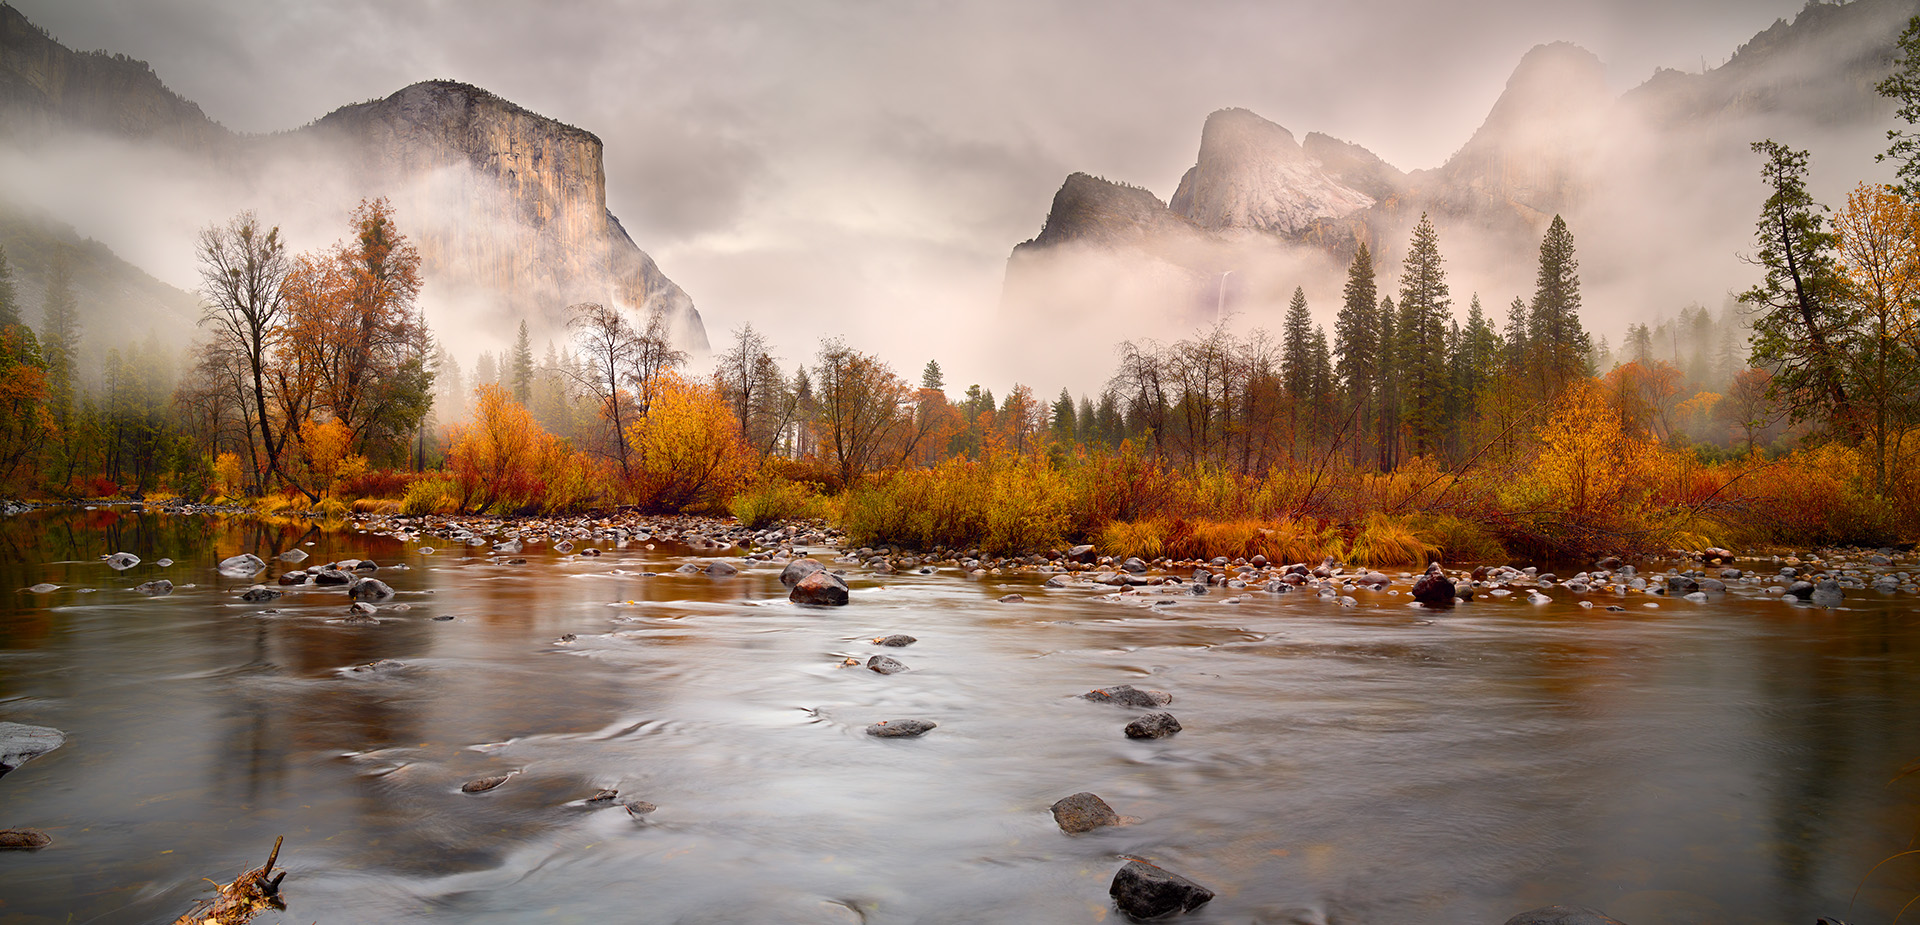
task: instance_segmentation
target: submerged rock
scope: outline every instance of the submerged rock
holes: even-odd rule
[[[348,592],[349,597],[356,601],[379,601],[386,600],[394,596],[394,590],[385,583],[377,579],[371,578],[360,578],[355,580],[349,585]]]
[[[132,589],[136,592],[153,596],[163,596],[171,593],[174,589],[173,583],[166,579],[159,579],[140,584]]]
[[[260,585],[255,585],[241,595],[241,600],[247,602],[263,602],[273,600],[283,596],[283,592],[276,589]]]
[[[916,719],[884,720],[868,726],[865,730],[866,734],[873,736],[887,738],[918,737],[937,727],[935,722]]]
[[[54,591],[59,590],[60,586],[54,584],[42,582],[31,586],[23,590],[28,593],[39,594],[46,594]]]
[[[51,837],[42,832],[32,829],[0,830],[0,849],[31,850],[42,848],[51,844]]]
[[[277,557],[280,561],[297,564],[309,558],[309,554],[303,550],[295,548],[280,553]]]
[[[505,775],[479,778],[467,782],[460,787],[461,791],[465,793],[482,793],[495,789],[505,783],[513,776],[515,772],[511,772]]]
[[[117,571],[123,571],[138,565],[141,561],[139,557],[130,553],[122,552],[117,552],[105,558],[106,565]]]
[[[1623,925],[1604,913],[1583,907],[1556,904],[1528,910],[1517,914],[1506,921],[1505,925]]]
[[[1121,818],[1103,799],[1090,792],[1079,792],[1056,801],[1050,808],[1057,825],[1067,834],[1081,834],[1103,827],[1121,824]]]
[[[1127,915],[1142,919],[1151,919],[1179,912],[1190,912],[1214,898],[1213,891],[1189,879],[1139,860],[1130,860],[1115,874],[1108,892],[1118,908]]]
[[[783,586],[792,589],[796,587],[798,583],[809,575],[824,570],[824,566],[817,560],[810,557],[806,557],[789,562],[783,569],[780,575],[780,580]]]
[[[908,671],[908,667],[902,663],[890,657],[882,655],[874,655],[866,662],[866,667],[874,672],[886,675]]]
[[[1170,713],[1161,712],[1144,715],[1125,726],[1125,736],[1134,739],[1159,739],[1181,732],[1182,727],[1178,720]]]
[[[872,639],[872,644],[890,647],[905,647],[917,642],[917,638],[907,634],[894,634]]]
[[[12,722],[0,722],[0,777],[17,768],[27,761],[45,754],[60,747],[65,742],[65,734],[55,728],[29,725]]]
[[[266,569],[266,563],[258,557],[251,554],[240,554],[221,561],[218,566],[219,573],[232,577],[251,577]]]
[[[1170,704],[1173,699],[1171,695],[1161,691],[1137,689],[1130,685],[1121,685],[1113,687],[1094,690],[1082,695],[1083,699],[1132,707],[1151,708]]]
[[[1814,605],[1828,608],[1839,607],[1843,600],[1844,593],[1838,581],[1830,578],[1821,581],[1816,585],[1809,598]]]

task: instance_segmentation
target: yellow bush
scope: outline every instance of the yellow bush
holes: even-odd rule
[[[1419,538],[1406,520],[1376,513],[1368,517],[1364,525],[1352,542],[1347,559],[1353,563],[1375,566],[1424,564],[1430,555],[1440,553],[1440,547]]]
[[[635,454],[633,477],[641,504],[664,511],[721,510],[746,480],[749,455],[739,436],[739,426],[729,406],[716,388],[669,373],[660,378],[647,416],[628,429],[627,439]]]

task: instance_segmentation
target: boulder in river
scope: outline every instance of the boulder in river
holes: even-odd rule
[[[24,589],[25,593],[44,594],[59,590],[60,586],[50,583],[42,582]]]
[[[1528,910],[1517,914],[1506,921],[1505,925],[1623,925],[1616,920],[1602,912],[1582,907],[1555,904]]]
[[[1814,583],[1806,581],[1796,581],[1786,588],[1785,594],[1805,601],[1811,599],[1815,589]]]
[[[321,568],[311,574],[316,585],[330,586],[347,585],[353,580],[349,574],[336,568]]]
[[[134,591],[152,596],[163,596],[171,593],[174,589],[173,583],[166,579],[158,579],[143,583],[133,588]]]
[[[276,589],[260,585],[255,585],[240,596],[242,601],[255,603],[273,600],[282,596],[283,592]]]
[[[1081,834],[1103,827],[1121,824],[1121,818],[1102,798],[1090,792],[1079,792],[1056,801],[1050,808],[1057,825],[1068,834]]]
[[[302,570],[295,570],[282,573],[276,580],[279,585],[286,586],[292,586],[305,584],[309,578],[308,573]]]
[[[804,557],[788,563],[783,569],[780,575],[780,580],[784,587],[792,589],[803,579],[813,573],[823,571],[824,567],[819,561],[810,557]]]
[[[296,564],[309,558],[309,554],[303,550],[297,548],[284,551],[277,556],[278,559],[284,562]]]
[[[937,727],[937,724],[931,721],[916,719],[899,719],[882,721],[866,727],[866,734],[873,736],[887,738],[897,738],[918,737]]]
[[[710,563],[704,570],[709,577],[731,577],[738,574],[739,569],[730,562],[723,560]]]
[[[849,595],[848,586],[837,576],[821,568],[806,574],[792,585],[789,597],[791,601],[805,605],[838,606],[847,604]]]
[[[0,777],[28,761],[45,754],[61,746],[65,740],[65,734],[55,728],[29,725],[12,722],[0,722]]]
[[[107,565],[117,571],[123,571],[139,564],[141,560],[138,556],[125,552],[117,552],[105,558]]]
[[[0,850],[10,849],[19,850],[35,850],[51,844],[51,837],[42,832],[31,829],[8,829],[0,831]]]
[[[1181,731],[1182,727],[1178,720],[1170,713],[1158,712],[1145,715],[1128,724],[1124,729],[1126,737],[1134,739],[1157,739],[1170,736]]]
[[[500,786],[509,780],[515,772],[511,772],[505,775],[478,778],[468,781],[460,787],[461,791],[469,794],[487,792]]]
[[[1171,695],[1161,691],[1138,689],[1130,685],[1120,685],[1091,691],[1081,696],[1085,699],[1103,703],[1111,703],[1131,707],[1152,708],[1170,704],[1173,699]]]
[[[1213,899],[1213,891],[1189,879],[1136,859],[1131,859],[1115,874],[1108,892],[1118,908],[1127,915],[1141,919],[1152,919],[1180,912],[1190,912]]]
[[[357,601],[379,601],[386,600],[394,596],[394,590],[381,580],[372,578],[357,578],[348,586],[348,594],[351,599]]]
[[[904,647],[917,642],[917,638],[907,634],[894,634],[872,639],[872,644],[890,647]]]
[[[217,567],[221,574],[231,577],[251,577],[266,569],[266,563],[258,557],[251,554],[241,554],[222,560]]]
[[[1431,606],[1450,606],[1455,602],[1456,592],[1454,582],[1449,578],[1436,566],[1430,566],[1428,570],[1414,585],[1411,592],[1416,601]]]
[[[1071,561],[1083,564],[1092,564],[1095,559],[1095,547],[1089,543],[1072,547],[1066,552],[1065,557]]]
[[[1822,607],[1831,608],[1840,606],[1844,597],[1844,593],[1838,581],[1831,578],[1820,581],[1815,587],[1809,598],[1814,605]]]
[[[903,672],[909,670],[906,665],[890,657],[882,655],[874,655],[866,662],[866,667],[874,672],[886,675]]]

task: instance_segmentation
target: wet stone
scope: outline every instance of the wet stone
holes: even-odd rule
[[[1582,907],[1556,904],[1537,908],[1518,913],[1506,921],[1505,925],[1623,925],[1618,921],[1602,912]]]
[[[39,583],[24,589],[27,592],[37,594],[46,594],[54,591],[59,590],[60,586],[49,583]]]
[[[514,775],[510,773],[505,775],[479,778],[468,781],[460,787],[461,791],[470,794],[487,792],[497,788],[509,780]]]
[[[52,839],[44,833],[33,829],[0,830],[0,850],[34,850],[51,845]]]
[[[386,600],[394,596],[394,590],[385,583],[377,579],[371,578],[360,578],[353,581],[348,589],[349,597],[356,601],[379,601]]]
[[[277,579],[277,583],[283,586],[292,586],[305,584],[309,577],[307,572],[299,570],[282,573]]]
[[[117,571],[123,571],[138,565],[141,561],[138,556],[124,552],[117,552],[107,557],[105,561],[108,566]]]
[[[282,596],[283,592],[276,589],[259,585],[255,585],[241,595],[241,600],[247,602],[263,602],[273,600]]]
[[[1182,727],[1178,720],[1170,713],[1160,712],[1143,716],[1129,723],[1124,730],[1126,737],[1133,739],[1156,739],[1168,737],[1181,731]]]
[[[867,726],[865,730],[867,735],[885,738],[905,738],[918,737],[937,727],[935,722],[916,719],[899,719],[882,721]]]
[[[1090,792],[1079,792],[1057,801],[1049,808],[1057,824],[1067,834],[1081,834],[1102,827],[1120,824],[1121,818],[1102,798]]]
[[[1021,603],[1025,601],[1024,597],[1016,593],[1011,593],[1004,596],[997,601],[1000,603]]]
[[[136,592],[152,596],[161,596],[169,594],[174,590],[174,584],[168,579],[159,579],[143,583],[132,589]]]
[[[882,655],[874,655],[866,663],[867,668],[879,674],[888,675],[909,670],[907,666],[895,659]]]
[[[0,775],[4,775],[32,759],[52,751],[63,745],[66,737],[59,729],[11,722],[0,722]]]
[[[824,566],[817,560],[810,557],[793,560],[785,566],[780,575],[780,580],[783,586],[793,590],[808,575],[824,570]]]
[[[1097,702],[1116,704],[1131,707],[1152,708],[1170,704],[1173,699],[1171,695],[1161,691],[1138,689],[1130,685],[1121,685],[1113,687],[1094,690],[1082,695],[1083,698]]]
[[[789,598],[793,602],[806,605],[841,606],[847,604],[849,595],[847,585],[837,576],[823,569],[819,569],[806,574],[791,586]]]
[[[1152,919],[1180,912],[1190,912],[1213,899],[1213,891],[1189,879],[1145,862],[1130,859],[1115,875],[1110,885],[1109,893],[1118,908],[1125,914],[1140,919]]]
[[[251,554],[240,554],[221,561],[218,566],[218,571],[222,574],[231,577],[251,577],[266,569],[266,563],[258,557]]]
[[[657,806],[647,801],[633,800],[622,804],[629,816],[636,817],[644,816],[657,810]]]
[[[917,638],[907,634],[894,634],[873,639],[871,644],[890,647],[904,647],[917,642]]]

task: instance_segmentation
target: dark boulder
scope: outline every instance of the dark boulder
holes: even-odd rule
[[[1454,582],[1437,568],[1430,568],[1413,586],[1411,593],[1416,601],[1432,606],[1450,606],[1455,602],[1456,590]]]
[[[906,665],[890,657],[882,655],[874,655],[866,662],[866,667],[874,672],[886,675],[903,672],[909,670]]]
[[[1093,690],[1081,696],[1096,702],[1116,704],[1129,707],[1152,708],[1170,704],[1173,698],[1168,694],[1160,691],[1137,689],[1130,685],[1121,685],[1113,687]]]
[[[316,585],[331,586],[348,585],[353,579],[349,574],[336,568],[323,568],[313,572],[313,580]]]
[[[392,588],[380,580],[372,578],[360,578],[353,581],[348,588],[349,597],[356,601],[379,601],[386,600],[394,596],[394,592]]]
[[[0,830],[0,849],[34,850],[51,845],[51,837],[42,832],[32,829]]]
[[[1601,912],[1582,907],[1555,904],[1524,911],[1508,919],[1504,925],[1623,925],[1619,921]]]
[[[1145,715],[1128,724],[1124,729],[1126,737],[1134,739],[1157,739],[1170,736],[1181,731],[1182,727],[1178,720],[1170,713],[1160,712]]]
[[[1025,601],[1024,597],[1016,593],[1011,593],[1004,596],[997,601],[1000,603],[1021,603]]]
[[[259,585],[255,585],[240,596],[242,601],[253,603],[269,601],[281,597],[284,593],[276,589]]]
[[[1191,912],[1212,899],[1215,893],[1191,880],[1142,861],[1130,859],[1115,875],[1110,885],[1109,893],[1118,908],[1124,913],[1137,919],[1151,919],[1179,912]]]
[[[283,573],[277,578],[277,583],[283,586],[292,586],[305,584],[309,578],[308,573],[302,570],[296,570]]]
[[[1786,595],[1798,598],[1803,601],[1810,600],[1814,593],[1815,587],[1813,583],[1806,581],[1796,581],[1786,589]]]
[[[1071,561],[1083,564],[1091,564],[1096,560],[1095,547],[1089,543],[1075,546],[1066,551],[1065,558]]]
[[[884,721],[869,725],[865,730],[867,735],[885,738],[905,738],[918,737],[937,727],[935,722],[916,719],[901,719]]]
[[[1121,824],[1121,818],[1103,799],[1090,792],[1079,792],[1056,801],[1050,808],[1057,825],[1067,834],[1081,834],[1103,827]]]
[[[1595,567],[1602,570],[1610,571],[1619,569],[1623,563],[1619,557],[1609,556],[1599,560],[1594,563]]]
[[[480,778],[468,781],[459,788],[465,793],[483,793],[497,788],[509,780],[514,775],[511,773],[504,775]]]
[[[799,582],[812,573],[823,571],[824,567],[819,561],[810,557],[793,560],[785,566],[780,575],[782,585],[790,589],[794,588]]]
[[[1829,577],[1821,581],[1816,585],[1809,598],[1812,603],[1817,606],[1830,608],[1840,606],[1844,597],[1844,593],[1838,581]]]
[[[739,574],[739,569],[731,563],[723,560],[710,563],[706,568],[706,574],[711,577],[731,577]]]
[[[169,594],[174,590],[174,584],[168,579],[159,579],[140,584],[133,589],[134,591],[152,596],[161,596]]]
[[[0,777],[28,761],[45,754],[61,746],[65,740],[65,734],[55,728],[28,725],[12,722],[0,722]]]
[[[917,642],[917,638],[906,634],[894,634],[873,639],[871,644],[890,647],[904,647]]]
[[[1121,563],[1121,569],[1127,572],[1135,574],[1140,574],[1148,571],[1149,567],[1144,561],[1137,557],[1129,557]]]
[[[791,586],[789,600],[804,605],[839,606],[847,604],[849,595],[848,587],[843,580],[822,568],[806,574]]]

